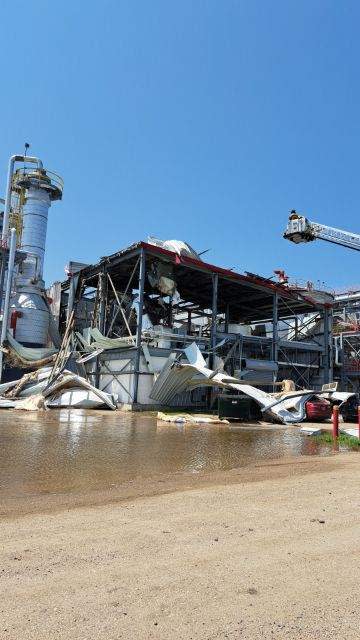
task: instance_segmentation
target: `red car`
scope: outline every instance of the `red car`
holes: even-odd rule
[[[331,418],[332,412],[332,408],[330,402],[324,399],[313,399],[306,402],[305,407],[307,420],[312,422],[319,421],[323,421]]]

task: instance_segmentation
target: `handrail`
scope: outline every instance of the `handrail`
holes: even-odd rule
[[[58,188],[61,193],[63,192],[64,182],[62,178],[56,173],[45,168],[44,168],[39,171],[43,172],[44,176],[50,179],[54,186]],[[40,170],[32,167],[23,167],[18,169],[18,170],[14,175],[15,180],[14,181],[16,184],[16,174],[21,180],[21,176],[27,176],[31,177],[31,174],[35,174]]]

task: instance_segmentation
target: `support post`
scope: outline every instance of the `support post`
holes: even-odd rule
[[[105,334],[106,316],[106,310],[107,288],[107,279],[106,268],[103,268],[102,272],[99,275],[100,279],[99,286],[100,291],[99,292],[99,331],[103,334]]]
[[[323,378],[324,384],[329,383],[330,379],[331,368],[330,347],[330,322],[331,320],[328,308],[324,308],[323,316],[324,330],[324,346],[323,369]]]
[[[217,312],[218,290],[218,274],[213,274],[212,279],[212,314],[211,319],[212,317],[211,332],[211,347],[210,364],[210,368],[214,368],[214,362],[215,358],[214,354],[214,350],[216,346],[217,322]]]
[[[228,304],[226,305],[225,316],[225,325],[224,330],[225,328],[225,333],[228,333],[229,329],[230,308],[230,305]]]
[[[133,398],[135,404],[138,400],[138,393],[140,370],[141,347],[142,325],[143,316],[144,296],[145,277],[146,267],[146,256],[144,248],[142,248],[140,256],[139,277],[139,303],[137,324],[136,343],[135,370],[134,368],[134,391]]]
[[[105,336],[106,320],[106,312],[107,290],[107,276],[106,267],[104,267],[99,275],[99,331]],[[101,374],[101,355],[96,356],[96,362],[95,369],[96,373],[95,378],[95,386],[100,390]]]
[[[276,291],[273,296],[273,324],[272,347],[272,358],[274,362],[278,362],[278,341],[279,343],[278,336],[278,294]],[[277,372],[274,372],[273,377],[273,389],[275,392],[275,385],[277,374]]]
[[[70,277],[69,290],[68,302],[67,311],[67,321],[68,321],[74,309],[75,304],[76,292],[78,287],[79,281],[79,275],[74,275]]]
[[[7,278],[4,302],[2,320],[0,343],[1,348],[2,347],[6,338],[10,307],[10,300],[11,290],[14,268],[16,245],[16,231],[13,227],[10,232],[10,237],[9,254],[7,270]],[[0,381],[2,380],[3,358],[3,352],[0,348]]]
[[[334,443],[336,443],[339,435],[339,406],[335,405],[334,404],[333,410],[332,417],[332,421],[333,431],[332,429]]]

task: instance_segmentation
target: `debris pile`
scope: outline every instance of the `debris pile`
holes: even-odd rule
[[[229,376],[226,372],[214,371],[208,368],[198,346],[194,343],[184,350],[187,359],[187,363],[180,361],[180,356],[173,353],[169,357],[154,384],[151,394],[151,398],[164,404],[168,403],[175,395],[187,390],[205,386],[218,387],[245,394],[257,402],[262,410],[265,419],[286,424],[296,424],[306,419],[305,405],[311,398],[324,397],[334,401],[338,404],[347,401],[353,394],[326,390],[322,392],[307,389],[299,391],[289,390],[274,394],[267,393],[236,378]]]
[[[116,410],[116,404],[112,396],[94,387],[84,378],[65,369],[53,379],[51,376],[53,369],[49,367],[44,367],[25,375],[19,380],[0,384],[0,408],[7,408],[33,410],[64,407],[81,408],[108,408],[112,410]]]

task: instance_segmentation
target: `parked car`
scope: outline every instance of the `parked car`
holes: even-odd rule
[[[324,399],[319,399],[315,398],[308,401],[305,405],[306,416],[308,421],[315,422],[320,421],[324,421],[330,418],[332,413],[332,406],[330,402]]]
[[[345,422],[358,423],[358,413],[359,399],[356,397],[352,397],[340,406],[340,413],[344,421]]]

